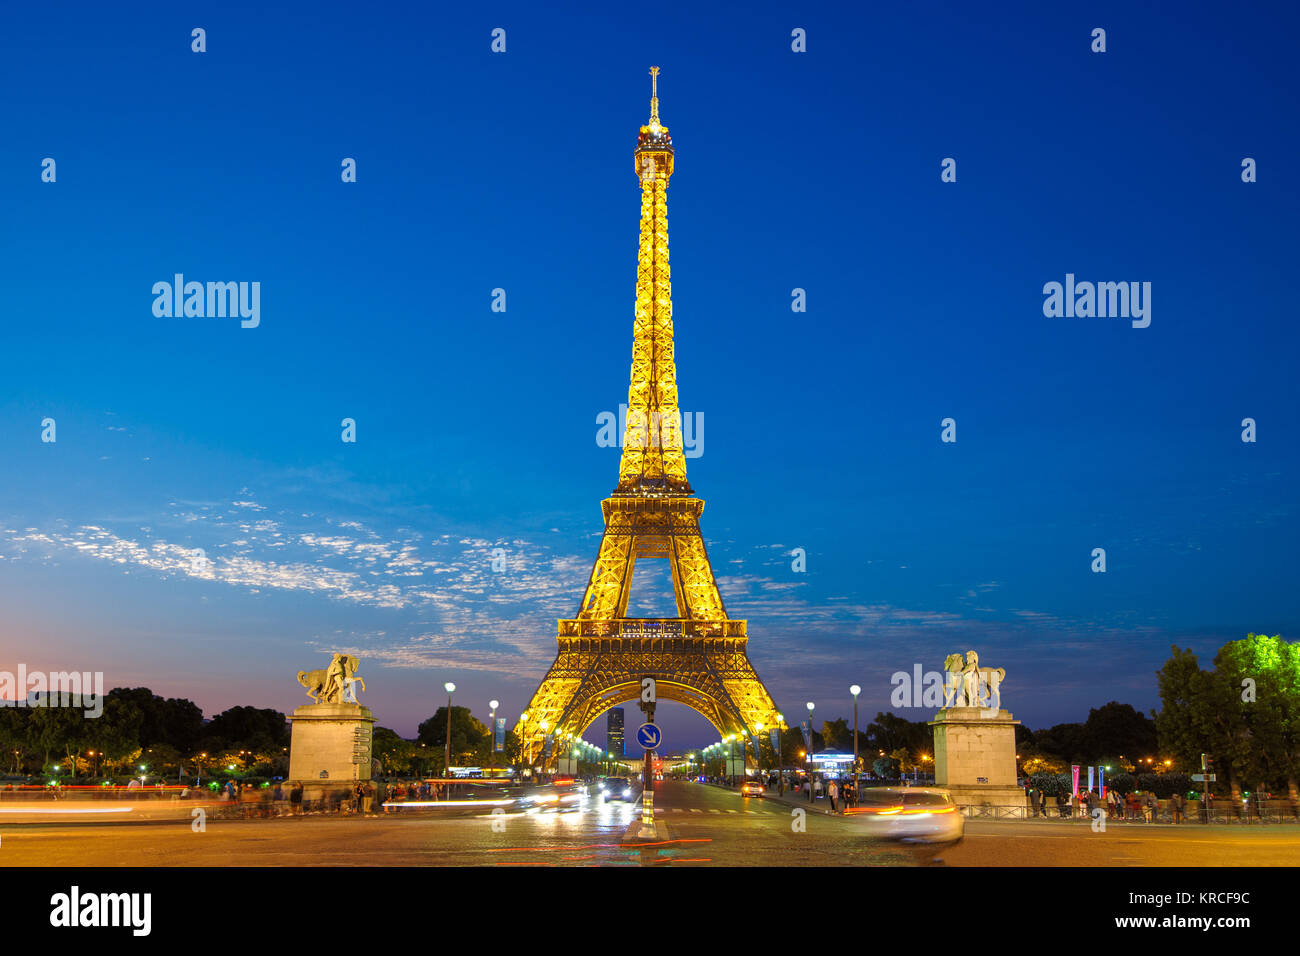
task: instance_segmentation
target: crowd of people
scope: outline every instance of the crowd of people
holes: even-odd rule
[[[1092,818],[1094,810],[1103,809],[1109,819],[1155,822],[1161,819],[1162,810],[1166,810],[1171,823],[1181,823],[1186,821],[1187,799],[1181,792],[1162,802],[1152,791],[1132,791],[1125,795],[1110,787],[1103,797],[1096,789],[1073,792],[1059,792],[1050,798],[1042,789],[1026,787],[1026,792],[1032,815],[1049,818],[1048,801],[1052,800],[1057,818],[1079,817]]]
[[[231,780],[221,789],[221,798],[239,809],[240,815],[246,818],[288,816],[310,812],[370,815],[391,810],[394,804],[447,799],[447,795],[443,786],[430,781],[396,781],[378,780],[360,781],[323,788],[322,795],[311,801],[305,800],[303,782],[290,784],[277,782],[272,785],[244,784]],[[188,792],[182,792],[182,798],[188,798]]]

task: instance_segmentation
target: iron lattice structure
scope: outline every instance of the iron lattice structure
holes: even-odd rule
[[[641,677],[656,677],[661,698],[682,702],[702,714],[724,735],[735,733],[749,737],[777,723],[777,709],[746,654],[746,621],[729,619],[713,573],[698,522],[704,505],[688,484],[675,370],[666,193],[674,167],[674,152],[668,129],[658,120],[657,69],[653,67],[650,123],[641,127],[633,160],[642,191],[632,359],[626,427],[617,487],[602,504],[605,525],[601,546],[576,618],[558,621],[558,655],[516,728],[526,759],[536,760],[547,740],[579,735],[606,709],[639,696]],[[627,610],[635,563],[640,558],[668,559],[678,617],[665,619],[628,618]]]

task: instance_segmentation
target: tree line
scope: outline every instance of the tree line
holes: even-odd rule
[[[1176,647],[1156,677],[1162,707],[1148,716],[1116,700],[1090,710],[1086,720],[1035,730],[1017,725],[1016,751],[1024,774],[1060,775],[1072,764],[1110,766],[1113,774],[1188,774],[1200,771],[1201,754],[1208,754],[1220,784],[1238,800],[1242,789],[1287,789],[1295,801],[1300,773],[1300,643],[1253,634],[1220,647],[1209,670],[1201,667],[1194,652]],[[92,720],[77,708],[0,707],[0,765],[16,776],[49,772],[53,764],[72,776],[134,774],[142,764],[152,774],[190,774],[201,768],[266,776],[287,774],[290,733],[287,717],[274,709],[234,706],[205,721],[201,709],[188,699],[162,697],[142,688],[115,688],[105,695],[103,715]],[[881,711],[859,731],[858,745],[863,764],[885,777],[933,769],[933,735],[928,724]],[[375,728],[372,751],[385,775],[444,773],[448,709],[440,707],[409,740],[387,728]],[[452,707],[451,758],[456,765],[514,764],[521,750],[513,732],[506,733],[504,754],[491,754],[492,732],[465,707]],[[853,724],[841,717],[812,731],[812,749],[853,752]],[[785,766],[803,766],[806,744],[798,726],[781,732],[779,762]],[[765,733],[761,744],[764,766],[774,766],[778,760]]]

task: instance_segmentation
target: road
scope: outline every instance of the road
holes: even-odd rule
[[[875,866],[933,864],[936,851],[922,846],[872,844],[862,839],[855,820],[809,811],[800,830],[790,806],[774,800],[743,798],[733,792],[705,785],[665,781],[656,790],[657,818],[667,831],[659,842],[645,847],[625,841],[625,833],[639,811],[639,803],[594,807],[583,812],[442,817],[428,814],[396,814],[369,818],[310,816],[288,819],[245,821],[209,820],[203,832],[193,832],[189,819],[133,824],[50,824],[0,827],[0,866],[296,866],[333,865],[579,866],[584,865]],[[949,866],[1007,865],[1012,866],[1252,866],[1293,865],[1300,856],[1300,826],[1229,827],[1117,825],[1095,834],[1085,822],[970,821],[964,842],[941,852],[940,861]]]

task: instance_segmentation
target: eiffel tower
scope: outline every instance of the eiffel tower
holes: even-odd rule
[[[558,655],[515,729],[527,760],[550,755],[551,743],[577,736],[607,708],[640,696],[640,679],[656,677],[659,697],[687,704],[708,719],[721,734],[751,737],[778,724],[777,709],[746,654],[746,621],[728,618],[698,525],[705,502],[694,495],[686,476],[675,366],[665,193],[675,164],[669,129],[660,122],[657,89],[658,68],[653,66],[650,122],[640,128],[634,168],[641,185],[640,235],[628,409],[618,484],[602,505],[605,525],[600,549],[576,618],[558,620]],[[676,618],[630,618],[626,613],[636,561],[650,558],[668,559],[677,609]]]

